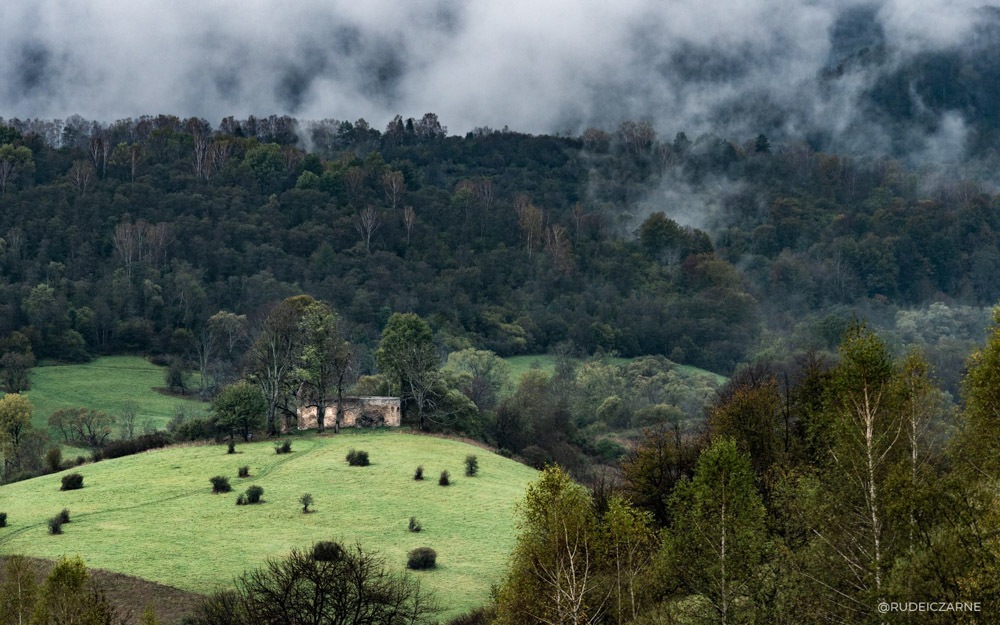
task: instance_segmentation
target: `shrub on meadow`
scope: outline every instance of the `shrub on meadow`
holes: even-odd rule
[[[328,562],[339,560],[344,554],[343,548],[338,543],[330,541],[320,541],[313,546],[312,555],[313,559],[317,561]]]
[[[49,533],[52,535],[62,534],[62,527],[63,523],[62,519],[58,516],[49,519],[48,524]]]
[[[228,444],[227,450],[227,454],[235,454],[235,443],[231,441]]]
[[[246,496],[246,504],[257,504],[262,502],[261,498],[263,494],[264,490],[262,487],[255,485],[251,485],[247,490],[245,494]]]
[[[301,495],[299,502],[303,505],[303,513],[309,513],[309,506],[314,502],[312,495],[308,493]]]
[[[286,454],[291,452],[291,441],[286,440],[282,442],[275,444],[275,450],[276,454]]]
[[[241,494],[237,497],[236,504],[237,506],[241,506],[246,504],[246,498],[245,494]]]
[[[83,476],[77,473],[73,473],[62,477],[60,490],[65,491],[81,489],[83,486]]]
[[[436,553],[432,548],[426,547],[421,547],[412,550],[408,553],[407,568],[414,570],[424,570],[436,567]]]
[[[212,485],[212,494],[227,493],[232,490],[228,478],[223,476],[216,476],[209,479]]]
[[[477,475],[479,469],[477,455],[467,455],[465,459],[465,475],[468,477],[473,477]]]
[[[358,450],[351,449],[346,457],[347,461],[350,466],[370,466],[369,457],[367,452]]]
[[[410,516],[408,530],[415,533],[422,531],[422,526],[416,518],[417,517]]]
[[[439,480],[439,486],[450,486],[450,479],[449,472],[446,470],[441,473]]]
[[[70,511],[67,509],[63,509],[57,516],[61,521],[63,523],[70,523]]]
[[[423,474],[423,467],[419,465],[416,469],[413,480],[420,481],[424,479]]]
[[[7,525],[7,513],[3,512],[0,512],[0,528],[6,527]]]
[[[238,478],[245,478],[249,477],[249,466],[245,465],[238,468]]]

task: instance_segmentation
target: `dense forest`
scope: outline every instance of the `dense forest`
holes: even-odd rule
[[[862,314],[906,343],[928,343],[935,363],[967,354],[1000,288],[995,199],[971,182],[911,170],[890,159],[857,160],[813,151],[804,144],[772,145],[764,135],[741,143],[713,136],[660,140],[649,124],[628,122],[611,132],[591,129],[579,137],[535,136],[482,128],[461,137],[450,136],[432,113],[418,120],[396,118],[382,133],[362,121],[301,122],[285,117],[226,119],[215,129],[203,120],[160,116],[115,122],[7,120],[1,137],[3,336],[29,341],[35,357],[77,361],[102,352],[169,353],[175,329],[197,332],[220,310],[252,315],[269,303],[303,292],[328,302],[351,324],[351,338],[372,350],[390,313],[413,311],[430,322],[441,353],[469,347],[489,349],[503,356],[561,350],[577,354],[660,355],[725,374],[780,342],[790,351],[833,348],[853,315]],[[948,317],[953,328],[948,335],[927,317]]]

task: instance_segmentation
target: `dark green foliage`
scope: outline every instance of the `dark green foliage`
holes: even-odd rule
[[[301,496],[299,500],[303,507],[302,511],[305,513],[309,513],[309,506],[313,504],[314,500],[311,494],[307,493]]]
[[[199,608],[189,625],[272,625],[296,623],[311,624],[429,625],[437,609],[434,602],[422,593],[418,583],[410,577],[392,572],[387,568],[383,559],[359,546],[347,548],[332,542],[318,543],[308,550],[294,550],[286,557],[270,559],[264,567],[246,572],[236,580],[235,589],[210,596]]]
[[[86,458],[82,455],[78,455],[75,460],[75,463],[78,467],[86,462]]]
[[[77,473],[74,473],[63,476],[61,480],[61,486],[60,490],[65,491],[74,490],[83,488],[83,481],[84,479],[82,475]]]
[[[183,421],[177,425],[174,431],[174,436],[177,441],[191,441],[216,439],[220,440],[224,437],[217,426],[215,417],[202,417]]]
[[[245,465],[238,468],[238,478],[244,478],[249,477],[249,469],[250,469],[249,465]]]
[[[263,427],[268,407],[263,394],[257,386],[244,381],[225,386],[214,399],[212,403],[212,408],[216,418],[215,423],[219,431],[230,438],[230,445],[232,445],[232,437],[239,435],[245,440],[249,440],[254,431]]]
[[[171,443],[169,436],[161,431],[150,434],[144,434],[129,440],[119,440],[113,441],[102,448],[94,451],[93,457],[95,461],[110,459],[132,455],[153,449],[163,448]]]
[[[57,516],[61,521],[63,523],[70,523],[70,513],[68,509],[63,509]]]
[[[217,476],[210,478],[213,493],[224,493],[231,492],[232,488],[227,477],[221,476]]]
[[[326,562],[332,562],[344,557],[344,550],[338,543],[330,541],[321,541],[314,544],[311,555],[314,560]]]
[[[608,438],[603,438],[594,444],[594,450],[599,457],[606,462],[613,463],[625,456],[628,450],[623,446],[615,441]]]
[[[179,392],[182,394],[186,394],[189,384],[190,374],[181,358],[173,358],[170,363],[165,372],[165,381],[169,389],[174,392]]]
[[[245,494],[241,494],[237,496],[236,505],[239,506],[246,505],[247,501],[246,496]]]
[[[417,481],[421,481],[424,479],[423,474],[423,468],[422,466],[418,466],[415,471],[413,479]]]
[[[408,553],[407,562],[407,568],[414,570],[424,570],[436,567],[436,551],[428,547],[421,547],[412,550]]]
[[[417,521],[416,517],[411,516],[409,520],[408,529],[409,532],[414,532],[414,533],[422,531],[422,525]]]
[[[368,466],[370,463],[368,453],[365,451],[351,449],[345,458],[350,466]]]
[[[233,442],[229,442],[227,446],[227,454],[235,454],[235,443]]]
[[[262,497],[264,490],[261,486],[253,485],[246,490],[246,504],[257,504],[262,502],[261,496]]]
[[[444,470],[440,475],[438,484],[441,486],[446,486],[450,485],[450,478],[448,470]]]
[[[62,534],[62,528],[64,521],[58,516],[50,518],[48,522],[48,526],[49,534],[54,535]]]
[[[62,455],[61,448],[57,447],[53,447],[46,453],[45,460],[46,469],[50,472],[57,472],[61,470],[62,462]]]
[[[478,460],[476,455],[467,455],[465,459],[465,475],[468,477],[473,477],[477,475],[479,470]]]
[[[275,443],[275,454],[286,454],[291,452],[291,441],[285,440],[280,443]]]
[[[6,527],[7,525],[7,513],[3,512],[0,512],[0,528]]]

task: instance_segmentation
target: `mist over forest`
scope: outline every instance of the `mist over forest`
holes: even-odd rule
[[[765,133],[774,140],[799,140],[823,151],[906,156],[914,162],[956,162],[991,151],[998,107],[1000,12],[981,2],[790,2],[783,0],[660,3],[643,0],[620,2],[464,2],[432,0],[401,5],[383,0],[365,3],[308,1],[295,3],[183,2],[168,9],[151,0],[120,5],[106,0],[76,6],[45,0],[8,3],[2,11],[7,35],[0,44],[0,107],[6,117],[65,118],[74,114],[105,121],[161,112],[216,121],[226,116],[285,114],[302,119],[365,119],[380,128],[398,113],[411,117],[433,110],[459,135],[482,126],[536,133],[579,133],[588,127],[612,126],[626,120],[650,121],[659,132],[741,137]]]

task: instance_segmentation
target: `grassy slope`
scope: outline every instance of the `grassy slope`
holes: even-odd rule
[[[32,388],[27,393],[33,407],[33,422],[36,427],[46,428],[49,415],[56,410],[66,408],[86,407],[117,415],[122,404],[129,399],[140,404],[136,428],[141,430],[143,422],[150,419],[160,428],[164,427],[179,405],[196,412],[206,411],[207,403],[164,395],[152,389],[165,386],[163,369],[137,356],[111,356],[94,359],[91,363],[72,365],[54,365],[35,368],[32,373]],[[58,440],[58,432],[52,431],[53,440]]]
[[[198,446],[174,448],[78,467],[85,478],[84,490],[59,492],[60,473],[0,487],[0,509],[9,514],[9,528],[0,529],[0,552],[52,558],[78,552],[90,566],[126,573],[192,591],[207,592],[272,556],[325,539],[356,541],[383,554],[391,565],[403,568],[407,550],[426,545],[438,550],[438,569],[416,574],[426,588],[434,590],[452,614],[485,601],[490,584],[498,581],[513,543],[512,507],[536,471],[512,461],[456,441],[391,432],[345,433],[336,437],[295,437],[291,455],[276,455],[270,442],[239,445],[237,455],[226,455],[224,446]],[[252,483],[264,487],[265,505],[235,507],[236,495]],[[45,521],[63,508],[70,509],[72,521],[61,536],[48,536]],[[343,456],[354,447],[370,452],[372,466],[348,467]],[[235,492],[212,496],[208,478],[218,474],[229,476]],[[479,455],[481,474],[475,478],[464,478],[463,460],[469,452]],[[316,512],[303,516],[297,498],[306,491],[314,495]],[[425,530],[417,535],[406,530],[411,514],[421,521]],[[440,470],[450,471],[454,485],[444,488],[436,484]],[[427,479],[416,483],[411,477],[417,464],[423,464]],[[235,478],[238,465],[250,464],[251,478]]]
[[[540,355],[527,355],[508,357],[504,359],[510,364],[512,383],[516,384],[524,372],[536,366],[550,374],[555,372],[556,356],[542,354]],[[708,375],[715,379],[718,385],[724,384],[726,380],[724,376],[702,369],[688,365],[676,365],[676,370],[687,377],[698,375]],[[609,362],[618,365],[624,365],[630,363],[632,358],[610,358]]]

